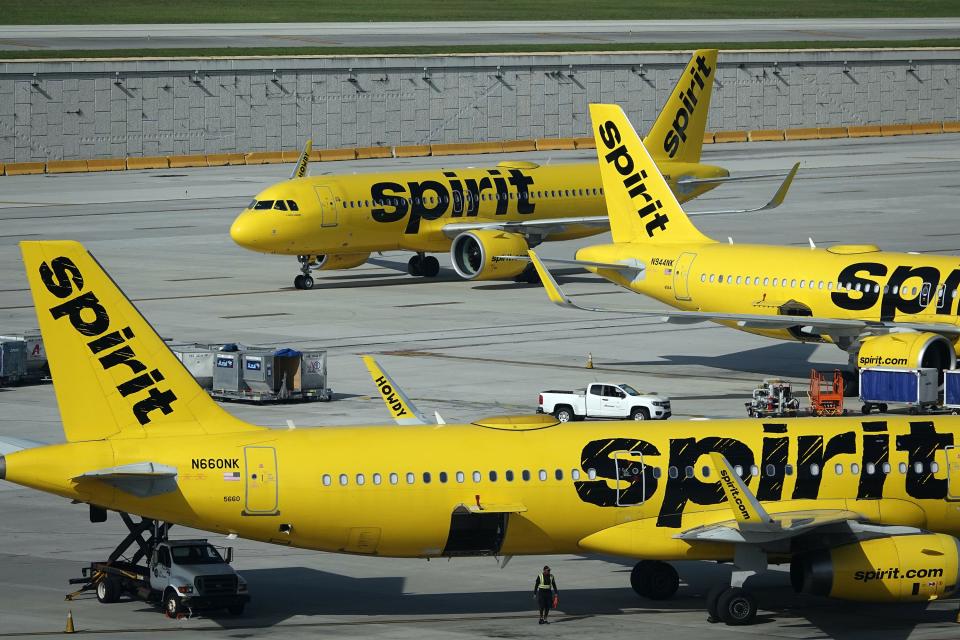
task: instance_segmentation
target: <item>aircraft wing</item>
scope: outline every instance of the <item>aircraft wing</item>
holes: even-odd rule
[[[452,239],[467,231],[487,229],[518,233],[523,235],[544,237],[565,231],[571,227],[582,226],[604,229],[609,228],[609,216],[581,216],[574,217],[503,221],[488,221],[460,222],[447,224],[442,229],[444,234]],[[685,212],[688,216],[738,214],[760,212],[776,208],[782,204],[799,168],[799,161],[791,169],[771,199],[763,205],[757,207],[741,209],[691,211]],[[751,176],[750,179],[770,176]],[[690,180],[684,184],[691,184]]]
[[[751,314],[672,310],[654,310],[584,306],[576,303],[563,291],[540,257],[532,249],[527,252],[539,275],[550,300],[559,306],[593,312],[622,313],[660,319],[665,322],[675,324],[693,324],[707,321],[734,324],[737,328],[776,329],[801,327],[801,331],[813,335],[822,334],[855,336],[887,333],[895,329],[906,329],[952,336],[960,335],[960,327],[946,324],[858,319],[846,319],[805,316]],[[600,266],[596,263],[582,262],[573,260],[565,263],[576,263],[585,268],[614,269],[621,270],[629,266],[625,264],[618,269],[614,266]]]

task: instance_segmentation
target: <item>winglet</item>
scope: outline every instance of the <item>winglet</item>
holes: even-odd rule
[[[388,410],[398,425],[416,425],[431,424],[373,357],[365,355],[362,358]]]
[[[801,163],[797,162],[793,166],[784,179],[771,199],[765,204],[758,207],[743,209],[713,210],[701,211],[693,211],[687,212],[687,216],[721,215],[734,214],[755,213],[770,210],[779,207],[784,201],[789,190],[793,180],[799,169]]]
[[[532,250],[527,250],[531,261],[539,276],[549,298],[553,303],[559,306],[569,308],[580,308],[570,300],[562,290],[550,272],[536,253]]]
[[[302,152],[290,176],[290,179],[300,178],[306,176],[312,145],[312,139],[308,139],[305,144]]]
[[[773,521],[755,496],[746,486],[740,477],[731,467],[728,461],[721,453],[710,453],[714,468],[718,472],[720,484],[727,498],[738,525],[768,525]]]

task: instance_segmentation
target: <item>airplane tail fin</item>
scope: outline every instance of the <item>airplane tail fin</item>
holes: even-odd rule
[[[612,237],[615,243],[636,242],[666,242],[705,243],[713,241],[700,232],[689,219],[622,109],[616,105],[590,104],[590,109]]]
[[[234,418],[214,403],[110,277],[80,243],[69,241],[26,241],[20,243],[25,266],[51,371],[66,439],[72,441],[98,440],[115,436],[135,438],[221,433],[262,429]]]
[[[644,141],[645,145],[656,160],[696,163],[700,161],[705,130],[714,80],[718,50],[714,49],[696,50]]]

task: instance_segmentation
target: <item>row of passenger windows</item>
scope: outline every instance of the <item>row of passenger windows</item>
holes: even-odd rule
[[[292,200],[253,200],[247,208],[255,210],[264,210],[299,211],[299,208],[296,202]]]
[[[386,480],[391,485],[402,484],[413,485],[417,483],[417,474],[413,472],[400,473],[392,472],[386,475]],[[893,467],[888,461],[878,466],[873,463],[866,463],[862,468],[864,475],[887,474],[893,473]],[[841,476],[849,470],[850,475],[861,475],[860,463],[841,464],[837,463],[831,466],[834,475]],[[627,461],[620,461],[620,477],[639,476],[642,465]],[[938,473],[940,466],[933,460],[927,465],[919,461],[912,464],[913,473],[922,474],[925,470],[932,474]],[[761,476],[761,468],[757,465],[752,465],[747,469],[737,464],[733,469],[741,478]],[[813,462],[809,467],[809,474],[817,477],[828,470]],[[763,467],[763,475],[774,477],[778,475],[777,465],[769,464]],[[360,486],[367,484],[367,476],[363,472],[353,475],[353,484]],[[671,466],[665,470],[670,479],[679,479],[681,468]],[[382,473],[374,473],[369,477],[373,485],[381,485],[386,481]],[[343,472],[336,478],[340,486],[348,486],[351,482],[351,476]],[[464,471],[457,471],[452,475],[456,483],[466,483],[468,476]],[[424,472],[419,476],[423,484],[431,484],[435,476],[430,472]],[[484,475],[479,471],[473,471],[469,477],[473,483],[482,483]],[[534,477],[530,470],[523,470],[519,473],[521,481],[530,482]],[[535,476],[542,483],[551,477],[547,470],[540,469]],[[331,486],[335,480],[331,474],[322,474],[322,486]],[[682,471],[685,478],[695,478],[694,466],[686,466]],[[451,477],[443,471],[436,474],[436,479],[443,484],[448,483]],[[569,477],[576,482],[585,476],[578,469],[572,469]],[[650,466],[653,478],[660,479],[663,475],[663,468]],[[517,478],[511,469],[503,473],[503,481],[512,482]],[[896,466],[900,474],[906,474],[911,467],[905,461]],[[491,483],[499,481],[498,471],[489,471],[486,476]],[[794,466],[787,464],[782,469],[785,476],[792,476],[795,472]],[[552,475],[556,481],[564,480],[564,471],[556,468]],[[704,466],[700,470],[703,478],[711,477],[711,467]],[[596,480],[596,470],[590,468],[585,475],[587,479]]]
[[[418,476],[413,472],[407,472],[403,474],[393,472],[386,475],[386,481],[393,485],[401,484],[401,475],[405,484],[410,485],[416,484]],[[373,473],[369,478],[373,485],[383,485],[385,478],[381,473]],[[468,476],[464,471],[458,471],[452,474],[456,483],[466,483]],[[354,485],[365,485],[368,477],[362,473],[358,473],[353,476]],[[430,472],[423,472],[419,477],[423,484],[430,484],[434,479],[434,475]],[[540,481],[547,481],[551,475],[546,469],[540,469],[536,474],[536,478]],[[451,477],[445,470],[436,474],[436,479],[441,483],[448,483]],[[484,475],[479,471],[473,471],[469,477],[473,483],[479,483],[483,481]],[[531,481],[534,476],[530,470],[522,470],[519,474],[520,479],[525,482]],[[338,476],[337,481],[342,486],[347,486],[351,481],[350,475],[343,473]],[[517,479],[513,470],[505,470],[503,474],[503,481],[512,482]],[[500,478],[499,472],[490,470],[486,476],[490,482],[498,482]],[[325,473],[322,477],[322,486],[331,486],[333,482],[333,476]],[[554,479],[559,481],[564,479],[564,471],[560,469],[555,469],[552,474]],[[575,469],[570,471],[570,478],[574,480],[580,480],[583,474],[579,470]],[[590,468],[585,476],[591,479],[596,479],[596,471]]]
[[[923,283],[921,288],[915,287],[904,287],[885,285],[881,288],[880,284],[846,283],[839,283],[809,280],[802,280],[772,277],[722,275],[714,274],[701,274],[701,282],[755,286],[766,286],[786,288],[815,289],[858,291],[876,293],[910,295],[916,296],[923,287],[933,287],[927,283]],[[959,290],[954,290],[950,293],[952,298],[956,298]],[[942,295],[945,286],[941,285],[938,290],[938,295]]]
[[[520,193],[507,192],[506,194],[496,193],[480,193],[476,197],[470,192],[464,192],[462,201],[469,204],[475,201],[519,200],[532,200],[538,198],[579,197],[600,196],[604,194],[602,188],[589,188],[587,189],[575,189],[535,191]],[[342,201],[343,208],[365,208],[385,206],[422,205],[447,204],[452,200],[460,200],[445,194],[438,196],[406,198],[393,197],[377,200]]]

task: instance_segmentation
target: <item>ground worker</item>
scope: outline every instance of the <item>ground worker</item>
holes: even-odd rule
[[[551,573],[549,566],[544,566],[542,573],[538,575],[534,585],[534,598],[538,601],[539,615],[540,615],[539,624],[549,624],[547,617],[551,608],[553,608],[555,599],[559,596],[555,578]]]

